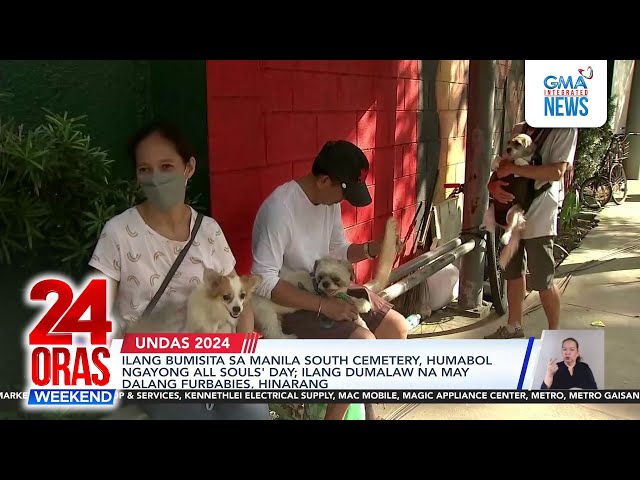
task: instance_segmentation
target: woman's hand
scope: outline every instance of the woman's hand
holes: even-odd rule
[[[556,359],[550,359],[547,366],[547,370],[545,375],[544,382],[548,389],[549,387],[550,389],[553,383],[553,379],[555,374],[558,370],[558,366],[556,362]]]

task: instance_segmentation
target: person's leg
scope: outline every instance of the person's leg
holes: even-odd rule
[[[325,415],[325,420],[343,420],[346,413],[351,404],[347,403],[348,404],[328,404]],[[371,331],[361,327],[356,327],[348,337],[350,339],[364,339],[369,340],[376,339],[376,336]]]
[[[375,339],[374,334],[370,331],[355,324],[349,321],[333,321],[322,315],[318,316],[315,312],[299,311],[283,316],[282,324],[283,332],[287,334],[293,334],[302,339]],[[350,403],[345,404],[328,404],[326,410],[324,420],[343,420]],[[364,317],[368,314],[363,314],[363,319]]]
[[[140,407],[148,416],[150,420],[215,420],[215,415],[207,408],[206,404],[173,404],[155,403],[153,404],[141,404]]]
[[[219,403],[208,405],[215,420],[270,420],[269,408],[268,404],[234,404]]]
[[[367,314],[361,315],[377,339],[406,339],[409,331],[409,325],[404,316],[399,312],[393,309],[393,305],[376,294],[370,291],[360,291],[362,295],[366,294],[372,306],[371,311]],[[381,418],[375,412],[373,404],[367,403],[365,406],[365,416],[367,420],[377,420]]]
[[[554,238],[549,236],[531,239],[527,245],[527,254],[530,260],[530,285],[532,289],[539,292],[540,300],[546,315],[549,329],[554,330],[559,328],[560,306],[560,294],[554,280],[555,276],[555,263],[553,255],[553,246]]]
[[[526,240],[521,240],[518,249],[505,268],[503,275],[507,282],[508,319],[506,326],[501,326],[493,333],[484,337],[486,339],[498,339],[523,338],[524,334],[522,330],[522,319],[523,303],[526,290],[526,285],[525,276],[527,261],[527,254],[525,250],[525,246]]]
[[[371,311],[360,315],[377,339],[406,339],[409,331],[409,325],[404,316],[399,312],[393,309],[393,304],[385,300],[375,293],[369,290],[362,288],[348,290],[351,296],[362,298],[368,298],[371,305]]]
[[[526,292],[526,278],[524,275],[513,279],[507,280],[508,319],[507,322],[508,326],[514,327],[510,331],[522,328],[523,310],[523,304]]]

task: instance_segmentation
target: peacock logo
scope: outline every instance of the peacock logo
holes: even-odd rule
[[[593,70],[591,66],[590,66],[586,69],[578,69],[579,72],[584,78],[589,80],[592,79],[593,75]]]

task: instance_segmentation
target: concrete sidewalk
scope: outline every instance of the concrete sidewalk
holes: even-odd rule
[[[624,388],[640,389],[640,181],[629,181],[629,196],[626,202],[619,206],[611,202],[598,214],[599,224],[589,232],[578,248],[572,251],[558,270],[556,281],[567,287],[562,294],[561,329],[595,329],[590,323],[598,319],[605,324],[605,387],[609,389]],[[378,414],[389,419],[640,419],[640,405],[606,404],[574,405],[504,405],[461,404],[457,405],[378,405]],[[525,301],[525,311],[530,311],[524,318],[525,335],[540,338],[542,331],[548,327],[537,293],[531,293]],[[432,341],[441,338],[482,338],[506,322],[506,316],[500,317],[494,314],[469,329],[426,339]]]

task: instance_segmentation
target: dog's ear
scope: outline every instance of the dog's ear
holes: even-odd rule
[[[262,281],[262,277],[256,274],[247,275],[242,277],[242,281],[246,288],[247,292],[253,292],[260,285]]]
[[[209,288],[214,289],[219,285],[222,277],[219,273],[212,269],[205,267],[203,277],[204,284]]]
[[[316,260],[314,263],[312,274],[314,274],[315,275],[317,268],[319,264],[320,260]]]
[[[342,263],[348,271],[350,276],[350,280],[353,281],[355,281],[355,271],[352,263],[347,260],[342,260]]]

